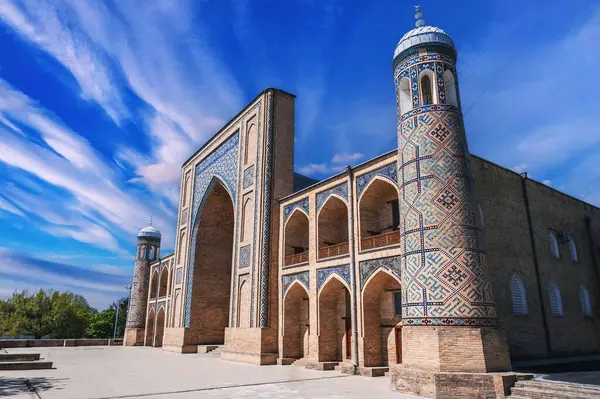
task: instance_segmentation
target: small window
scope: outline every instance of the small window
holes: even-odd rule
[[[446,94],[446,103],[458,107],[458,98],[455,78],[453,74],[449,69],[444,72],[444,82]]]
[[[433,104],[433,93],[431,79],[428,75],[424,75],[421,79],[421,83],[422,101],[423,105],[428,105]]]
[[[399,93],[400,115],[410,111],[413,109],[412,103],[410,81],[407,77],[401,79],[399,89]]]
[[[591,317],[592,315],[592,310],[590,297],[589,293],[587,289],[583,287],[581,287],[579,291],[580,308],[583,315],[587,317]]]
[[[548,285],[548,291],[550,304],[551,308],[551,312],[553,316],[563,316],[563,309],[561,296],[559,287],[554,281],[550,281]]]
[[[550,231],[548,237],[550,250],[553,256],[557,258],[560,258],[560,254],[559,249],[556,233],[552,231]]]
[[[479,213],[481,222],[481,227],[485,227],[484,224],[483,211],[481,205],[478,205],[479,209]]]
[[[402,296],[401,291],[397,291],[393,292],[393,297],[394,315],[397,317],[402,317]]]
[[[154,260],[154,247],[151,247],[150,249],[149,256],[149,260]]]
[[[523,316],[528,314],[526,294],[525,288],[523,282],[517,274],[515,274],[511,277],[510,284],[511,293],[513,309],[513,314]]]
[[[574,238],[571,234],[569,237],[569,241],[568,241],[570,253],[571,260],[575,261],[573,262],[577,262],[579,261],[578,258],[577,249]]]

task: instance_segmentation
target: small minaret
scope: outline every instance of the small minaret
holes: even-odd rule
[[[426,26],[420,7],[416,7],[416,27],[404,35],[396,47],[393,60],[393,71],[397,97],[398,175],[400,188],[401,242],[402,252],[403,330],[402,339],[403,361],[394,383],[399,390],[411,391],[402,381],[415,380],[415,373],[426,373],[417,378],[424,383],[433,381],[432,373],[481,373],[510,370],[508,349],[503,331],[498,327],[483,239],[483,226],[479,217],[475,186],[471,169],[459,97],[456,68],[457,54],[453,41],[441,28]],[[429,389],[434,387],[422,387],[425,393]]]
[[[144,345],[144,333],[146,317],[150,274],[150,263],[159,258],[160,252],[161,234],[159,230],[152,226],[152,219],[150,225],[140,230],[137,237],[137,243],[136,256],[133,280],[131,286],[131,292],[124,339],[124,345],[129,346],[140,345]]]

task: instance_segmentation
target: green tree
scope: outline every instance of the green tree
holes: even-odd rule
[[[119,311],[117,323],[117,337],[123,337],[127,315],[128,303],[128,298],[124,298],[112,303],[109,308],[99,312],[95,312],[91,318],[86,333],[86,338],[113,338],[114,335],[115,321],[117,306],[119,307]]]
[[[85,334],[85,338],[113,338],[113,332],[115,319],[115,315],[116,311],[112,309],[107,309],[100,312],[95,312],[91,318]]]
[[[54,338],[79,338],[83,336],[89,322],[92,312],[86,300],[80,295],[76,295],[70,292],[60,293],[52,290],[48,291],[41,289],[36,293],[31,294],[27,291],[16,292],[8,300],[0,302],[0,334],[14,336],[32,336],[37,339],[47,336]]]

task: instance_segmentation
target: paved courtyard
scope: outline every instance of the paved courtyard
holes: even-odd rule
[[[221,360],[217,354],[175,354],[156,349],[137,347],[80,347],[76,348],[41,348],[11,349],[9,353],[40,352],[43,358],[53,361],[55,369],[23,371],[0,371],[0,397],[21,398],[68,399],[131,398],[171,398],[178,399],[201,398],[373,398],[407,399],[419,397],[390,392],[389,387],[389,378],[371,378],[355,376],[345,376],[336,371],[323,372],[305,369],[299,366],[256,366]]]

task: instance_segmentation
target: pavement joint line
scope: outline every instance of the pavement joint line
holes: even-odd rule
[[[271,385],[301,382],[343,378],[350,377],[347,375],[339,375],[341,376],[320,377],[316,378],[300,379],[265,382],[241,384],[235,385],[229,385],[192,389],[182,390],[151,393],[133,394],[118,396],[97,397],[87,398],[90,399],[120,399],[129,398],[146,397],[171,394],[181,394],[186,393],[207,391],[237,388],[266,385]]]
[[[42,398],[39,393],[35,387],[31,382],[29,379],[25,379],[24,382],[29,391],[36,395],[36,396],[38,399],[42,399]]]

